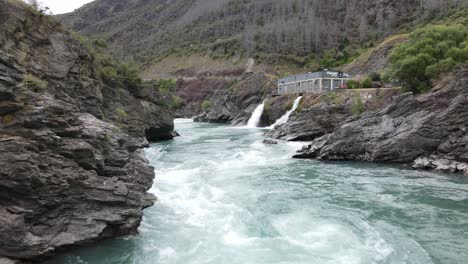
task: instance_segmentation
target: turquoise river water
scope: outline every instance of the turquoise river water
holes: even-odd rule
[[[60,264],[129,264],[190,263],[196,264],[251,263],[326,263],[353,264],[382,263],[461,264],[468,263],[468,180],[460,176],[448,175],[405,169],[400,167],[363,163],[325,163],[308,160],[295,160],[290,158],[302,144],[298,143],[262,144],[264,130],[253,128],[237,128],[229,126],[195,123],[190,120],[176,120],[176,128],[182,136],[170,141],[152,145],[146,155],[156,169],[155,185],[151,190],[160,199],[154,206],[146,210],[139,236],[109,240],[59,256],[49,263]]]

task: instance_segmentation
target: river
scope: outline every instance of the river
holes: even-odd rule
[[[344,264],[393,263],[442,263],[447,264],[468,263],[468,180],[462,177],[407,169],[396,166],[349,162],[329,163],[307,160],[295,160],[290,158],[302,144],[281,142],[278,146],[262,144],[264,130],[254,128],[237,128],[228,126],[198,123],[183,119],[176,121],[176,129],[182,136],[172,141],[155,144],[145,152],[156,170],[155,184],[151,191],[160,199],[154,206],[146,210],[139,236],[110,240],[59,256],[49,263],[62,264],[129,264],[190,263],[196,264],[249,263],[340,263]]]

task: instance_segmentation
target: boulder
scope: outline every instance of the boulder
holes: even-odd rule
[[[264,141],[263,139],[263,144],[272,145],[278,144],[278,142],[274,140],[269,139],[265,139]]]

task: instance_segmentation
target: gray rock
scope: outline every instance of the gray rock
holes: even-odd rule
[[[155,140],[172,138],[173,121],[172,116],[155,95],[151,94],[143,100],[139,98],[127,87],[109,87],[101,81],[92,57],[84,47],[57,24],[8,1],[0,1],[0,168],[0,263],[15,263],[19,259],[23,261],[37,261],[52,255],[55,251],[91,243],[106,238],[136,233],[142,218],[142,210],[153,204],[156,198],[147,192],[153,183],[154,171],[139,149],[148,146],[148,140]],[[128,114],[128,120],[118,120],[115,111],[117,107],[122,107]],[[29,79],[29,84],[25,86],[25,78]],[[148,135],[145,130],[154,131]]]
[[[387,162],[414,163],[415,168],[436,169],[453,172],[465,172],[465,165],[468,161],[468,91],[467,87],[468,79],[468,65],[461,65],[453,73],[448,75],[429,93],[415,97],[404,94],[387,107],[379,111],[369,112],[354,120],[348,120],[328,136],[325,143],[318,139],[312,143],[319,147],[303,153],[298,157],[313,158],[324,160],[357,160]]]
[[[322,104],[315,105],[303,110],[300,115],[290,117],[290,121],[277,127],[266,134],[269,137],[291,141],[310,141],[329,133],[333,132],[340,124],[353,115],[350,106],[344,105],[332,105],[324,103]]]
[[[272,78],[263,73],[249,74],[244,75],[242,80],[226,94],[215,94],[211,100],[211,107],[202,114],[194,118],[194,122],[224,123],[228,123],[234,125],[246,124],[252,113],[259,104],[276,90],[276,84]],[[260,126],[267,126],[267,116],[263,115]]]
[[[416,159],[413,163],[413,168],[417,169],[436,170],[453,173],[462,173],[468,176],[468,162],[463,162],[457,161],[453,159],[443,158],[437,156],[433,155],[429,157],[420,157]]]
[[[263,139],[263,144],[273,145],[278,144],[278,142],[274,140],[269,139],[265,139],[264,141]]]

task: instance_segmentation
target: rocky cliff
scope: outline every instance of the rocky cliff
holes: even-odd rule
[[[345,90],[331,93],[315,94],[306,94],[301,101],[300,108],[296,112],[292,114],[288,122],[274,128],[266,134],[267,137],[291,141],[311,141],[317,138],[332,132],[343,124],[346,120],[358,117],[363,111],[379,109],[393,101],[400,92],[400,89],[391,88],[393,89],[377,89]]]
[[[205,111],[205,112],[193,119],[198,122],[225,123],[229,123],[234,125],[246,123],[257,106],[265,99],[275,92],[276,88],[276,82],[274,78],[263,73],[246,73],[241,80],[230,88],[227,92],[223,91],[217,94],[214,94],[209,101],[209,105]],[[264,125],[269,121],[263,120],[261,125]]]
[[[379,111],[365,113],[359,118],[344,123],[332,133],[326,135],[316,140],[297,155],[296,158],[312,158],[322,160],[356,160],[386,162],[413,163],[415,168],[436,169],[447,171],[468,173],[468,65],[461,65],[453,73],[446,76],[430,93],[421,95],[416,97],[409,93],[402,95],[387,107]]]
[[[148,145],[148,140],[172,138],[173,121],[170,113],[143,87],[111,87],[103,83],[97,71],[93,55],[78,41],[51,19],[15,1],[0,0],[0,168],[0,261],[7,261],[3,258],[34,262],[57,251],[111,237],[135,233],[142,217],[142,209],[152,205],[156,198],[146,191],[152,186],[154,171],[142,155],[141,148]]]

